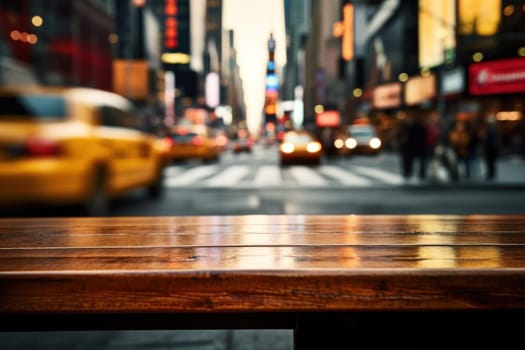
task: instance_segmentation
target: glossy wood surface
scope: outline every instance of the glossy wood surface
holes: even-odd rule
[[[349,216],[240,216],[0,219],[0,313],[194,312],[278,312],[380,310],[467,310],[525,309],[525,215],[476,215],[462,216],[418,215],[381,216],[353,215]]]

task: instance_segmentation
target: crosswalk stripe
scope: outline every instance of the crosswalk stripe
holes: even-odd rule
[[[403,179],[400,175],[393,173],[373,168],[369,167],[360,166],[352,165],[351,170],[355,171],[360,174],[374,178],[386,183],[390,184],[397,185],[403,184]]]
[[[326,186],[327,184],[326,180],[314,170],[305,166],[294,166],[289,169],[290,173],[293,177],[300,185],[307,186]]]
[[[255,186],[261,187],[266,186],[280,186],[282,181],[280,169],[276,166],[271,165],[269,166],[261,166],[258,170],[256,175],[254,181]]]
[[[398,174],[370,167],[353,165],[349,168],[342,167],[337,165],[322,165],[317,168],[302,166],[293,166],[286,168],[282,168],[277,165],[263,165],[256,167],[249,165],[231,165],[222,169],[218,164],[193,167],[188,169],[183,166],[169,166],[165,172],[165,187],[181,187],[185,186],[204,187],[231,187],[239,185],[252,171],[255,177],[243,181],[242,187],[251,186],[260,188],[267,187],[277,187],[286,183],[286,176],[298,185],[308,187],[327,186],[331,183],[337,183],[347,186],[359,186],[363,187],[370,186],[380,183],[392,185],[404,184],[403,178]]]
[[[175,166],[170,166],[165,169],[164,174],[167,177],[172,177],[178,174],[182,171],[181,167]]]
[[[188,185],[195,183],[208,176],[216,172],[218,167],[214,165],[209,165],[207,166],[201,166],[190,169],[181,174],[176,174],[176,176],[167,178],[165,181],[165,185],[168,187],[176,187]]]
[[[320,172],[325,175],[334,178],[338,181],[345,185],[366,186],[372,185],[373,182],[368,179],[354,174],[348,171],[346,171],[336,166],[331,166],[325,165],[320,167]]]
[[[208,187],[229,187],[237,185],[249,172],[251,168],[247,165],[234,165],[214,176],[204,184]]]

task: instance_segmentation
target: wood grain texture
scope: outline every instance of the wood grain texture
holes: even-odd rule
[[[525,216],[519,215],[423,215],[335,216],[255,216],[177,217],[65,218],[0,219],[0,314],[82,313],[245,312],[271,312],[429,310],[480,310],[525,309]]]

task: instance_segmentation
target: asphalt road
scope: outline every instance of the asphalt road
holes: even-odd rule
[[[113,201],[109,216],[224,215],[351,214],[476,214],[525,213],[525,205],[522,200],[525,196],[525,160],[516,156],[498,160],[498,179],[491,181],[484,180],[481,162],[478,175],[468,179],[462,178],[458,181],[429,178],[423,180],[413,177],[407,180],[400,176],[398,155],[385,152],[377,157],[368,156],[325,160],[320,166],[279,166],[275,148],[258,148],[251,154],[236,155],[226,152],[218,163],[210,164],[191,162],[171,165],[165,172],[165,194],[161,199],[150,200],[142,190],[137,190]],[[3,208],[0,216],[77,216],[79,212],[72,208],[39,207]]]
[[[525,187],[506,187],[496,188],[492,186],[488,188],[457,187],[433,188],[422,187],[369,189],[358,188],[346,189],[337,188],[327,189],[268,189],[262,190],[230,189],[181,189],[169,191],[163,199],[156,201],[151,201],[138,196],[115,202],[112,209],[113,216],[119,216],[222,215],[340,215],[363,214],[370,215],[381,214],[525,214]]]

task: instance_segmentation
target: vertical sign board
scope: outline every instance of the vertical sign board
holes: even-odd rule
[[[342,45],[341,47],[342,51],[342,56],[345,61],[349,61],[353,59],[354,53],[354,9],[353,4],[348,3],[344,5],[343,10],[343,22]]]
[[[164,44],[165,48],[169,50],[173,50],[177,48],[179,43],[178,32],[178,17],[177,19],[178,11],[178,5],[177,0],[166,0],[164,12],[165,16],[164,25]]]
[[[165,0],[164,13],[164,48],[165,52],[173,52],[186,54],[190,54],[190,25],[189,0]]]
[[[220,78],[218,73],[214,72],[207,73],[205,80],[205,98],[207,106],[211,108],[216,108],[220,103]]]

